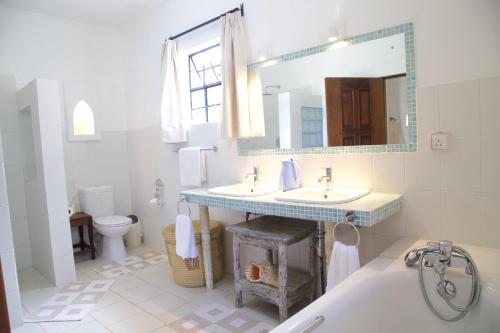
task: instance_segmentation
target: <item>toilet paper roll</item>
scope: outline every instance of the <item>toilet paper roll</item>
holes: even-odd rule
[[[159,207],[163,206],[162,205],[161,201],[157,198],[154,198],[150,200],[149,203],[154,206]]]

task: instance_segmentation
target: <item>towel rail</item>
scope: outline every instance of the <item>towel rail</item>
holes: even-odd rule
[[[183,204],[187,207],[188,211],[188,216],[191,217],[191,209],[187,202],[187,199],[185,195],[184,194],[180,194],[179,199],[177,203],[177,213],[180,214],[181,214],[181,210],[180,208],[181,204]]]
[[[359,248],[361,237],[360,239],[360,234],[358,228],[354,225],[355,217],[356,217],[354,213],[355,212],[349,211],[345,214],[345,220],[343,221],[338,221],[333,228],[332,235],[335,240],[335,232],[336,228],[340,225],[347,225],[351,227],[356,233],[357,237],[357,241],[356,246],[358,246]]]
[[[217,152],[218,150],[218,146],[214,145],[213,147],[207,148],[201,148],[202,151],[210,151]],[[175,149],[174,152],[178,153],[181,148],[186,148],[184,147],[179,147]]]

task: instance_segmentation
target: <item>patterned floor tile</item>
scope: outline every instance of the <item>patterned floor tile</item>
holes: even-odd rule
[[[212,303],[192,313],[188,314],[177,320],[167,325],[169,328],[180,333],[264,333],[270,331],[274,326],[268,323],[264,323],[247,313],[242,312],[218,303]]]
[[[43,303],[40,307],[24,318],[24,322],[39,322],[62,321],[74,321],[81,320],[86,317],[89,312],[93,309],[95,305],[111,287],[114,281],[112,280],[95,280],[90,282],[76,282],[68,284],[58,292]]]

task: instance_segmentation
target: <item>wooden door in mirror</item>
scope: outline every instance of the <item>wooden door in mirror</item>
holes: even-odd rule
[[[385,91],[383,78],[333,78],[329,77],[325,79],[325,89],[327,121],[328,146],[383,145],[387,143],[385,107]]]

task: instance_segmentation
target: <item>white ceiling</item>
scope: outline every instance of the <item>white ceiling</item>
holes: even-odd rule
[[[144,12],[158,4],[166,0],[0,0],[0,5],[25,10],[36,12],[59,17],[107,26],[116,27],[123,25],[129,20]]]

